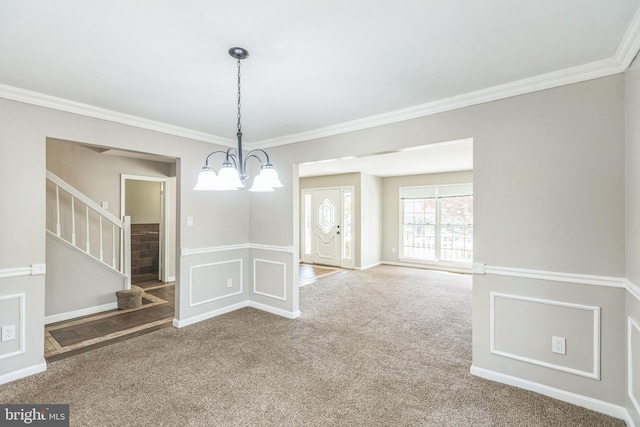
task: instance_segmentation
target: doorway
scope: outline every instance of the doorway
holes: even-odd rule
[[[353,267],[353,253],[352,249],[353,237],[352,229],[353,217],[352,198],[353,187],[339,187],[337,188],[323,188],[302,190],[301,209],[303,221],[302,252],[302,261],[306,263],[337,267]]]
[[[171,197],[169,189],[169,178],[129,175],[121,174],[121,216],[131,216],[131,258],[132,281],[137,281],[154,278],[165,283],[176,279],[170,275],[172,270],[168,264],[170,251],[173,232],[169,226],[172,222],[167,218],[172,216],[170,206]]]

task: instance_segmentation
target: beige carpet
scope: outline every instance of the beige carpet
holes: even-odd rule
[[[0,386],[0,403],[70,403],[72,426],[419,426],[625,426],[621,421],[530,392],[471,376],[471,278],[467,276],[384,266],[364,271],[349,271],[330,276],[300,290],[301,319],[290,320],[249,308],[240,310],[178,330],[170,328],[49,364],[47,372]]]

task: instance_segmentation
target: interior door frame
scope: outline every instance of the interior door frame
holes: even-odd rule
[[[168,177],[156,177],[125,174],[121,174],[121,199],[120,203],[121,211],[121,218],[124,218],[125,212],[126,180],[132,180],[154,182],[161,182],[161,192],[160,223],[159,228],[160,232],[159,239],[159,266],[158,279],[165,283],[169,281],[166,257],[169,252],[169,240],[167,237],[169,234],[169,225],[167,219],[169,215],[169,203],[167,202],[169,195]]]
[[[311,241],[309,242],[311,249],[311,254],[305,253],[306,234],[305,225],[305,217],[306,213],[305,200],[305,195],[311,195],[311,224],[315,223],[316,215],[313,208],[314,204],[314,192],[326,190],[340,190],[341,204],[340,214],[342,229],[340,243],[342,249],[345,243],[344,208],[344,194],[348,191],[351,195],[351,216],[350,220],[351,226],[351,257],[346,260],[344,252],[341,248],[340,268],[354,268],[355,231],[354,227],[355,211],[355,190],[354,186],[334,186],[330,187],[322,187],[301,189],[300,206],[301,217],[300,234],[300,258],[302,262],[313,264],[314,233],[311,233]]]

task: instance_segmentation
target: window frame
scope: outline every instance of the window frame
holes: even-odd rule
[[[473,260],[473,243],[471,250],[472,258],[470,262],[443,260],[441,254],[441,231],[442,227],[441,218],[441,200],[445,198],[470,196],[473,197],[473,184],[468,182],[463,183],[435,185],[403,186],[399,187],[398,195],[399,199],[398,205],[399,213],[399,249],[398,260],[414,263],[471,267]],[[406,254],[404,243],[404,231],[405,226],[404,219],[404,204],[403,200],[409,197],[403,197],[403,190],[408,191],[419,191],[423,190],[426,193],[433,191],[435,202],[435,223],[434,227],[435,231],[434,242],[435,246],[434,251],[435,258],[419,258],[408,256]],[[468,191],[463,191],[459,194],[451,195],[445,190],[450,190],[454,187],[468,187]],[[416,200],[421,197],[415,197]],[[425,199],[430,197],[424,196]]]

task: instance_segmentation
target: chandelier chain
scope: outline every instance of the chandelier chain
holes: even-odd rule
[[[238,132],[241,132],[241,73],[240,69],[241,69],[240,59],[238,59],[237,64],[238,73],[237,74],[237,85],[238,89],[237,96],[237,126]]]

